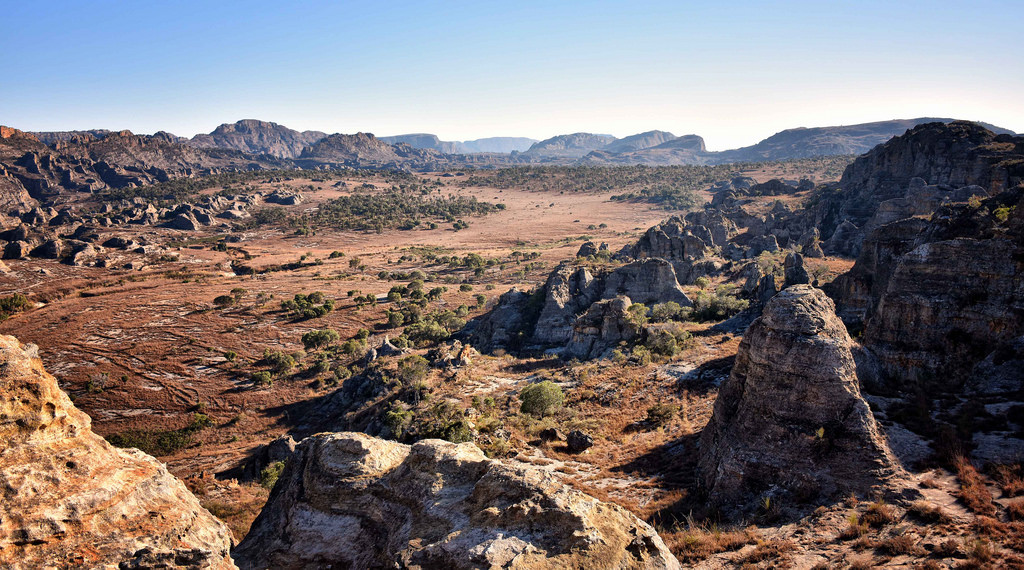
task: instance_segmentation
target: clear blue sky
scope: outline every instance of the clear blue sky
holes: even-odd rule
[[[489,1],[449,2],[314,2],[142,1],[44,2],[0,0],[0,123],[28,130],[127,129],[146,134],[162,129],[187,137],[242,118],[260,118],[303,130],[387,135],[430,131],[449,141],[501,135],[540,138],[581,130],[624,136],[649,129],[701,134],[713,150],[750,144],[781,129],[922,116],[948,116],[986,121],[1024,132],[1024,1],[973,1],[655,2]]]

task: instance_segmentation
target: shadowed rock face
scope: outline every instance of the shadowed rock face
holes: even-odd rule
[[[76,409],[35,355],[35,346],[23,346],[12,336],[0,336],[0,441],[4,441],[0,454],[0,545],[0,568],[82,567],[116,567],[122,563],[135,568],[159,560],[178,560],[187,567],[228,569],[235,567],[228,555],[231,542],[230,531],[202,507],[181,482],[167,472],[164,464],[136,450],[118,450],[90,430],[90,417]]]
[[[957,392],[967,383],[989,394],[1024,389],[1024,370],[1018,370],[1010,383],[1009,368],[1001,366],[1003,380],[993,383],[984,378],[992,371],[984,367],[976,371],[971,369],[987,358],[995,364],[1019,358],[1016,340],[1024,333],[1024,187],[1018,187],[982,202],[979,208],[966,204],[943,206],[929,220],[909,219],[884,225],[871,232],[853,269],[829,285],[829,293],[835,300],[846,323],[864,330],[865,363],[872,364],[862,369],[861,381],[901,390],[925,389]]]
[[[359,568],[408,567],[441,568],[680,568],[678,563],[652,528],[617,506],[603,503],[561,484],[557,479],[532,467],[488,460],[474,444],[456,444],[428,439],[409,446],[356,433],[319,434],[302,441],[278,482],[266,507],[234,554],[241,568],[299,568],[322,567]]]
[[[751,324],[740,346],[730,378],[721,388],[711,419],[700,439],[699,473],[711,501],[727,509],[749,510],[760,496],[781,497],[784,504],[804,503],[869,491],[901,476],[904,472],[890,450],[859,390],[849,333],[834,311],[833,302],[821,291],[807,285],[795,285],[779,293],[766,306],[763,315]]]

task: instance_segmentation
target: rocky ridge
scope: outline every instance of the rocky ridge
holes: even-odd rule
[[[221,148],[237,150],[257,155],[266,154],[281,158],[294,158],[300,155],[305,147],[313,144],[326,136],[325,132],[313,131],[300,132],[275,123],[249,119],[230,124],[222,124],[209,134],[197,134],[187,144],[202,148]]]

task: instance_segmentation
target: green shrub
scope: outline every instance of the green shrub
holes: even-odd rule
[[[671,420],[679,411],[678,407],[666,404],[657,404],[648,408],[647,413],[646,422],[655,427],[661,427],[669,423]]]
[[[253,373],[251,377],[254,386],[261,387],[266,386],[268,387],[273,385],[273,378],[269,371],[258,371]]]
[[[730,317],[746,309],[750,305],[747,300],[739,299],[735,294],[735,286],[730,284],[723,284],[718,287],[714,294],[701,291],[694,301],[693,318],[698,321],[719,321]]]
[[[667,331],[661,330],[650,332],[644,344],[652,353],[669,357],[675,356],[679,351],[679,347],[674,335]]]
[[[285,462],[281,461],[271,463],[260,472],[259,479],[260,485],[266,489],[273,489],[280,476],[283,472],[285,466]]]
[[[546,416],[561,408],[564,402],[564,395],[562,389],[556,384],[550,381],[531,384],[523,388],[520,393],[521,407],[520,412],[540,417]]]
[[[340,339],[339,333],[333,329],[323,329],[321,330],[314,330],[306,332],[301,338],[302,343],[307,350],[315,350],[327,346]]]
[[[292,370],[296,364],[296,359],[291,355],[280,351],[265,349],[263,357],[263,361],[272,367],[274,371],[279,374],[285,374]]]
[[[18,312],[24,311],[30,308],[31,304],[26,296],[21,293],[14,293],[12,295],[0,298],[0,322]]]
[[[679,318],[684,312],[684,308],[673,300],[665,303],[655,304],[651,309],[651,320],[655,322],[664,322]]]

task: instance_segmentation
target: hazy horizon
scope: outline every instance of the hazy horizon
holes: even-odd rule
[[[651,130],[702,135],[711,151],[751,145],[781,130],[924,117],[948,117],[982,121],[1019,132],[1024,131],[1024,77],[1019,64],[1024,53],[1012,23],[1024,21],[1024,5],[1012,2],[909,2],[894,6],[880,1],[822,4],[802,1],[767,5],[739,1],[726,6],[665,2],[620,4],[610,2],[520,3],[498,7],[462,2],[391,3],[385,6],[312,2],[299,4],[182,2],[171,6],[146,6],[120,2],[12,4],[5,11],[7,24],[0,47],[9,56],[0,65],[7,84],[0,94],[0,123],[31,131],[106,129],[150,133],[162,130],[189,137],[244,118],[271,121],[293,129],[389,136],[426,132],[452,142],[499,136],[543,138],[576,132],[608,133],[620,137]]]

